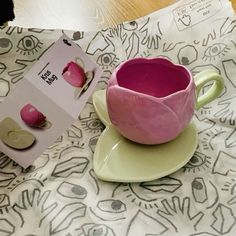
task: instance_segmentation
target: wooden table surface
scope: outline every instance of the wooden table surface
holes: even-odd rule
[[[47,28],[56,28],[87,31],[93,30],[97,30],[118,24],[128,20],[132,20],[145,15],[174,3],[177,0],[42,0],[14,0],[15,6],[15,11],[16,19],[8,25],[15,25],[24,27]],[[236,9],[236,0],[232,0],[234,9]]]

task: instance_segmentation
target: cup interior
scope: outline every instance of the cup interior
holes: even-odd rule
[[[187,88],[191,80],[191,76],[187,69],[183,68],[185,67],[175,65],[165,59],[156,59],[152,60],[148,59],[138,59],[129,61],[123,64],[117,72],[117,81],[118,85],[127,89],[159,98],[165,97],[172,94]]]

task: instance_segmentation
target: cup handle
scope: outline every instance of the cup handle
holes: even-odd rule
[[[196,94],[197,98],[196,107],[197,110],[215,99],[216,98],[218,97],[223,90],[224,86],[224,81],[222,77],[216,72],[213,70],[206,70],[199,73],[194,77],[194,81],[196,86]],[[211,81],[213,81],[213,83],[209,89],[206,93],[200,96],[199,95],[201,90],[205,84]]]

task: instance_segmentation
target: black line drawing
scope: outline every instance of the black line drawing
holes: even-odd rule
[[[99,133],[104,129],[104,125],[102,123],[97,117],[96,113],[94,112],[90,112],[88,116],[83,118],[80,117],[79,119],[80,119],[83,129],[91,133],[95,133],[94,134],[99,132]]]
[[[93,38],[88,45],[87,50],[86,48],[86,53],[90,54],[91,55],[97,54],[95,53],[98,51],[105,51],[110,45],[109,41],[108,40],[102,33],[103,32],[98,32]],[[99,48],[96,46],[99,45]]]
[[[198,115],[196,113],[195,117],[198,119],[195,120],[196,124],[198,127],[198,134],[200,135],[205,133],[206,132],[210,131],[216,124],[216,122],[207,118],[200,119]]]
[[[7,29],[6,34],[8,35],[12,35],[15,31],[17,34],[21,34],[23,32],[23,28],[19,27],[11,26],[10,25]]]
[[[72,139],[77,139],[82,138],[82,132],[79,128],[75,127],[78,129],[74,130],[74,126],[71,126],[67,131],[67,136]]]
[[[226,55],[226,54],[230,49],[226,44],[222,43],[214,43],[214,44],[210,46],[205,50],[204,55],[202,59],[204,60],[208,60],[210,61],[214,60],[214,62],[217,58],[221,58],[221,57]]]
[[[211,163],[211,157],[208,156],[200,152],[196,151],[193,156],[190,160],[183,168],[184,172],[193,172],[193,173],[197,172],[204,171],[210,167]]]
[[[97,64],[101,66],[103,69],[107,70],[110,68],[108,67],[113,67],[117,66],[117,62],[120,60],[116,57],[116,54],[112,53],[104,53],[100,55],[97,59]]]
[[[205,70],[213,70],[217,72],[219,74],[221,74],[221,72],[219,68],[212,64],[205,64],[203,65],[199,65],[192,68],[191,71],[193,75],[194,76],[199,73]]]
[[[230,173],[228,172],[236,172],[236,167],[234,170],[236,156],[233,156],[223,151],[220,151],[218,154],[215,162],[212,169],[212,174],[217,174],[221,175],[226,176]]]
[[[55,29],[47,29],[33,28],[29,28],[28,31],[29,32],[37,33],[40,34],[44,32],[48,32],[46,31],[51,32],[55,31],[53,30]]]
[[[218,186],[216,186],[216,185],[211,182],[213,181],[209,181],[209,182],[213,188],[216,194],[215,197],[215,199],[212,204],[209,205],[205,208],[207,209],[211,209],[212,208],[218,203],[219,199]]]
[[[178,22],[180,22],[185,26],[190,26],[191,24],[191,16],[186,14],[183,14],[181,18],[178,19]]]
[[[143,33],[143,38],[141,42],[142,45],[146,45],[148,49],[155,48],[153,49],[158,49],[159,47],[159,42],[162,38],[163,33],[162,32],[160,27],[160,23],[158,20],[157,22],[154,20],[150,21],[150,18],[148,17],[146,22],[139,30],[142,35]],[[152,33],[154,29],[156,29],[154,32],[156,33]]]
[[[235,43],[232,39],[231,41],[232,43],[235,49],[236,49],[236,41]]]
[[[0,97],[6,97],[10,91],[10,85],[9,81],[5,80],[2,78],[0,78]]]
[[[37,173],[32,173],[28,175],[24,176],[20,177],[22,178],[17,178],[7,187],[11,192],[17,188],[22,185],[24,185],[28,186],[29,182],[33,183],[35,186],[40,187],[44,187],[47,180],[47,178],[40,174],[36,172]]]
[[[210,40],[212,40],[216,39],[216,33],[214,28],[213,31],[214,32],[209,33],[206,38],[203,39],[202,46],[207,46]]]
[[[36,37],[33,35],[27,35],[20,39],[17,45],[17,51],[15,52],[18,52],[23,55],[28,55],[26,56],[33,54],[33,55],[39,51],[42,47],[43,43]]]
[[[192,45],[185,45],[184,47],[180,48],[177,56],[178,58],[179,64],[188,65],[192,64],[194,62],[198,59],[198,52],[196,48]]]
[[[62,33],[66,35],[71,39],[74,41],[77,41],[84,38],[84,32],[82,31],[74,31],[66,30],[62,30]]]
[[[126,212],[126,205],[122,202],[119,200],[112,199],[108,199],[106,200],[102,200],[97,203],[96,207],[92,208],[91,206],[90,209],[90,210],[95,216],[104,221],[116,221],[123,220],[127,217],[124,216],[124,212]]]
[[[121,25],[124,27],[122,28],[128,31],[133,31],[137,29],[138,27],[138,23],[135,21],[131,21],[129,22]]]
[[[0,62],[0,74],[1,76],[2,72],[3,74],[6,69],[7,68],[5,64]]]
[[[184,223],[190,227],[188,228],[192,228],[192,230],[196,230],[199,223],[203,217],[204,213],[200,211],[196,213],[190,214],[190,198],[188,197],[184,197],[181,203],[179,196],[174,196],[173,198],[172,196],[171,204],[169,200],[169,202],[165,199],[161,201],[163,209],[162,211],[161,209],[157,210],[157,214],[161,216],[169,222],[175,231],[175,232],[179,232],[180,229],[183,221]]]
[[[149,191],[154,193],[159,192],[164,192],[173,193],[182,186],[182,182],[178,179],[170,177],[164,177],[160,179],[155,181],[148,182],[144,182],[140,184],[140,186]]]
[[[128,45],[126,49],[127,58],[132,58],[137,56],[139,52],[139,42],[140,40],[138,36],[134,31],[129,38],[128,43]]]
[[[62,182],[57,189],[57,192],[62,196],[67,198],[76,199],[85,199],[87,195],[87,190],[83,187],[80,185],[70,183],[65,181],[66,182]]]
[[[206,185],[204,179],[201,177],[196,177],[192,182],[192,193],[194,197],[194,200],[199,203],[203,203],[207,201],[208,197]]]
[[[227,59],[229,60],[223,60],[222,63],[223,67],[226,77],[234,88],[236,88],[235,76],[236,70],[236,61],[232,59]]]
[[[184,42],[170,43],[167,47],[166,44],[167,44],[166,41],[163,45],[163,50],[161,51],[166,52],[168,52],[174,50],[177,46],[182,44],[186,42]]]
[[[207,232],[201,232],[199,233],[189,235],[192,236],[220,236],[218,234],[216,234],[218,235]]]
[[[16,59],[15,64],[17,65],[17,69],[12,70],[8,72],[8,74],[11,78],[11,82],[14,84],[21,80],[22,79],[25,72],[26,72],[26,68],[31,65],[32,65],[32,63],[36,60],[34,59],[30,60]]]
[[[223,191],[228,191],[231,195],[235,195],[236,191],[236,180],[232,178],[230,180],[226,181],[224,185],[221,189]]]
[[[11,183],[17,176],[15,173],[11,172],[6,172],[0,171],[0,187],[6,187],[10,185]]]
[[[82,203],[78,202],[74,202],[64,206],[53,218],[50,223],[49,228],[50,235],[56,234],[65,230],[69,228],[73,223],[76,219],[80,218],[85,216],[87,206]]]
[[[10,39],[6,38],[0,38],[0,55],[7,54],[5,53],[11,52],[9,51],[13,48],[13,44]]]
[[[153,193],[153,192],[142,187],[141,184],[143,183],[138,183],[136,184],[118,184],[114,189],[112,193],[112,197],[115,198],[117,197],[115,196],[122,196],[125,198],[129,198],[132,203],[137,205],[138,207],[148,209],[154,208],[158,208],[157,201],[157,195],[151,193]]]
[[[95,236],[99,235],[110,236],[116,236],[112,228],[111,228],[106,225],[102,224],[86,223],[87,224],[83,224],[81,227],[84,236]]]
[[[96,190],[95,192],[97,196],[100,192],[100,189],[98,180],[93,169],[92,168],[89,172],[89,174],[95,184]]]
[[[231,19],[228,17],[227,17],[223,24],[220,28],[220,36],[222,37],[227,35],[228,34],[232,33],[236,26],[236,20],[232,19]]]
[[[236,223],[236,218],[233,213],[232,209],[222,204],[219,204],[213,213],[214,218],[215,218],[211,226],[215,231],[221,235],[229,233],[235,225]]]
[[[234,126],[236,121],[236,115],[234,105],[236,100],[236,96],[234,96],[229,98],[228,98],[219,102],[218,101],[218,106],[222,108],[221,109],[217,111],[214,115],[220,122],[228,124]],[[223,109],[222,107],[223,105]]]
[[[234,129],[227,137],[224,141],[225,143],[225,148],[232,148],[236,146],[236,129]]]
[[[0,168],[3,169],[11,163],[12,163],[12,160],[7,156],[3,153],[0,152]]]
[[[130,222],[127,229],[126,236],[141,235],[137,232],[140,232],[141,229],[145,229],[146,236],[147,235],[163,235],[168,229],[164,224],[155,218],[140,210],[139,209]],[[149,226],[150,227],[146,227],[146,222],[148,222]]]
[[[214,143],[216,143],[216,147],[217,145],[217,141],[215,142],[215,139],[221,139],[217,137],[219,136],[226,133],[226,131],[222,129],[222,127],[218,128],[220,129],[214,128],[216,129],[212,129],[205,133],[205,136],[202,138],[201,143],[204,150],[214,150]]]
[[[228,201],[227,202],[228,205],[231,206],[235,204],[236,204],[236,196],[233,197]]]
[[[195,40],[192,42],[196,45],[199,45],[200,41]]]
[[[93,153],[94,153],[97,142],[100,136],[101,135],[99,135],[92,137],[89,141],[89,146],[92,152]]]
[[[2,218],[0,220],[0,226],[1,224],[0,231],[0,235],[4,235],[8,236],[9,234],[9,236],[14,234],[15,232],[15,227],[9,220]]]
[[[19,224],[20,228],[23,228],[24,226],[29,227],[29,226],[32,228],[32,232],[36,232],[34,230],[42,225],[43,221],[51,214],[53,213],[58,206],[58,202],[52,202],[54,203],[49,202],[49,198],[51,193],[50,189],[42,193],[40,189],[36,188],[37,189],[34,189],[32,193],[28,190],[26,190],[22,191],[21,195],[22,203],[15,203],[13,206],[13,210],[18,216],[20,220]],[[33,218],[32,219],[32,214],[33,216],[36,209],[38,213],[37,217]],[[27,223],[30,222],[30,224]]]
[[[4,208],[6,208],[10,206],[10,200],[8,195],[6,194],[0,194],[0,211]]]
[[[52,173],[52,176],[55,177],[59,177],[66,178],[73,174],[83,174],[85,170],[88,165],[89,161],[86,157],[79,157],[77,156],[73,157],[72,155],[72,157],[68,159],[67,157],[65,161],[62,161],[56,165]]]

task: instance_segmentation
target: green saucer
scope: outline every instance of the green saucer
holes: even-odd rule
[[[197,147],[198,139],[196,127],[192,121],[185,130],[174,140],[164,144],[151,146],[138,144],[128,140],[119,134],[110,122],[106,105],[105,90],[94,92],[93,101],[95,109],[100,119],[106,127],[99,139],[96,145],[93,163],[95,172],[98,178],[106,181],[119,182],[141,182],[154,180],[170,174],[176,171],[185,165],[192,157]]]

